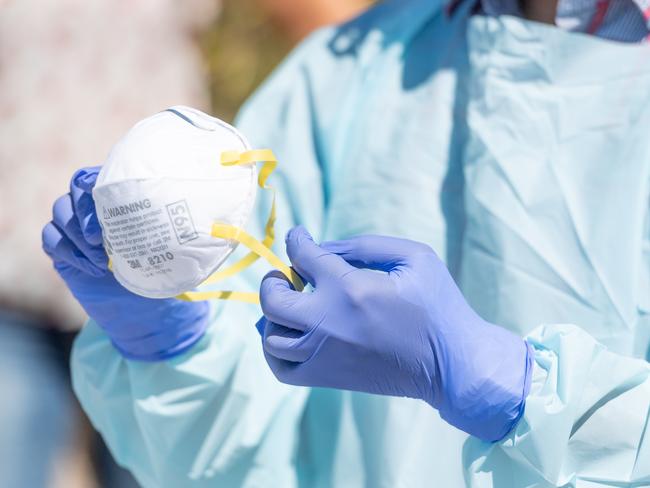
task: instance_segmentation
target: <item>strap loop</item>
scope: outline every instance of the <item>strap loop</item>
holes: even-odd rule
[[[275,238],[274,226],[276,219],[276,194],[275,189],[266,184],[269,177],[277,167],[277,160],[271,150],[263,149],[243,152],[231,151],[223,152],[221,156],[221,164],[225,166],[246,165],[262,162],[258,177],[258,183],[259,187],[273,192],[273,199],[270,213],[265,226],[265,238],[260,242],[242,229],[228,224],[217,223],[213,225],[211,235],[216,238],[238,241],[252,251],[228,268],[216,272],[203,282],[201,286],[216,283],[237,274],[250,266],[262,257],[274,267],[282,272],[291,282],[297,291],[305,289],[301,279],[296,273],[271,251]],[[197,292],[187,292],[178,296],[179,299],[189,301],[199,301],[213,299],[233,300],[249,303],[259,303],[259,297],[257,293],[226,291],[199,291]]]

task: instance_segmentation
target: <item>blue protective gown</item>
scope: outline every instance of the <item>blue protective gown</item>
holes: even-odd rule
[[[365,233],[385,234],[425,241],[444,257],[468,299],[484,318],[528,336],[536,352],[533,383],[523,419],[506,439],[496,444],[481,443],[446,425],[425,402],[339,391],[290,387],[277,382],[267,368],[254,324],[262,312],[254,306],[229,302],[214,304],[212,328],[191,351],[171,361],[149,364],[123,360],[100,329],[90,321],[76,342],[73,357],[74,386],[83,406],[121,464],[131,470],[145,487],[452,487],[650,486],[650,365],[650,173],[650,46],[617,44],[513,18],[471,17],[467,1],[449,18],[441,0],[388,0],[348,25],[319,31],[299,47],[243,109],[238,125],[256,147],[272,147],[282,163],[274,182],[279,190],[278,234],[301,222],[319,239],[337,239]],[[261,264],[230,282],[228,288],[255,290],[266,268]],[[270,202],[263,199],[249,231],[261,237]]]

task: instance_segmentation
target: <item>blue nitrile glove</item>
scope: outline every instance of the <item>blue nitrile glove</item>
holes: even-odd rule
[[[133,294],[119,284],[108,269],[108,258],[102,246],[102,236],[91,193],[99,172],[99,167],[81,169],[73,176],[70,186],[70,192],[56,200],[53,209],[53,220],[44,227],[42,237],[44,250],[51,258],[57,271],[73,294],[91,318],[106,331],[115,346],[126,358],[145,361],[155,361],[167,359],[184,352],[201,338],[207,326],[209,309],[206,302],[185,302],[175,299],[149,299]]]
[[[264,317],[258,322],[266,358],[272,370],[280,381],[296,385],[333,388],[422,399],[440,411],[441,416],[452,425],[484,440],[495,441],[504,437],[515,425],[522,413],[530,382],[533,352],[524,340],[503,328],[485,322],[468,305],[445,266],[428,246],[408,240],[377,236],[367,236],[317,245],[302,227],[289,231],[286,242],[288,255],[296,271],[314,287],[313,293],[297,293],[279,272],[268,273],[261,285],[261,300]]]

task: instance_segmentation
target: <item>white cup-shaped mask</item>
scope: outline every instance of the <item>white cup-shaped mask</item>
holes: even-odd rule
[[[254,164],[226,166],[219,163],[222,152],[250,150],[249,144],[239,132],[228,124],[194,109],[183,107],[174,107],[137,123],[112,149],[99,175],[93,194],[104,238],[104,245],[111,261],[114,276],[128,290],[145,297],[162,298],[173,297],[197,287],[222,265],[238,244],[234,241],[218,239],[211,236],[212,225],[217,222],[242,228],[246,225],[255,201],[257,184],[257,171]]]

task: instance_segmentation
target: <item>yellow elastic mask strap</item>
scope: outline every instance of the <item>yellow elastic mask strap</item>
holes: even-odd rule
[[[271,210],[265,226],[265,236],[262,243],[241,229],[227,224],[214,223],[211,235],[216,238],[238,241],[252,251],[235,263],[227,268],[211,275],[202,285],[212,284],[237,274],[251,265],[261,257],[268,261],[271,265],[282,272],[291,282],[296,290],[303,291],[304,285],[299,276],[270,250],[275,238],[274,226],[276,218],[276,203],[275,190],[266,184],[267,180],[277,166],[277,160],[271,150],[254,150],[241,153],[231,151],[222,153],[221,164],[227,166],[253,164],[258,161],[264,163],[259,171],[258,182],[260,188],[271,190],[273,194],[273,200]],[[190,301],[199,301],[213,299],[220,299],[241,301],[249,303],[259,303],[259,297],[257,293],[247,292],[221,291],[187,292],[177,298]]]
[[[221,164],[225,166],[244,165],[254,164],[261,161],[263,164],[259,171],[258,180],[259,188],[273,191],[272,206],[265,227],[265,235],[261,243],[267,248],[271,248],[274,242],[275,236],[274,226],[276,219],[276,198],[275,191],[272,187],[267,186],[266,182],[277,166],[277,160],[272,152],[272,150],[253,150],[242,153],[234,151],[229,151],[222,153],[221,160]],[[206,285],[213,284],[235,275],[252,265],[259,259],[259,255],[252,251],[238,261],[225,269],[216,272],[206,279],[202,285]]]
[[[213,225],[211,235],[216,238],[230,240],[234,240],[244,245],[257,255],[265,259],[272,266],[283,273],[292,284],[297,291],[301,291],[305,288],[301,279],[292,268],[287,265],[266,246],[242,229],[231,225],[215,223]]]
[[[235,240],[248,248],[259,257],[262,257],[287,277],[297,291],[302,291],[304,288],[304,284],[299,276],[267,247],[242,229],[231,225],[214,223],[213,225],[211,235],[216,238],[231,240]],[[257,304],[259,303],[259,297],[257,293],[247,292],[219,291],[207,291],[203,292],[188,292],[177,297],[182,300],[191,301],[199,301],[213,299],[223,299],[240,301]]]

